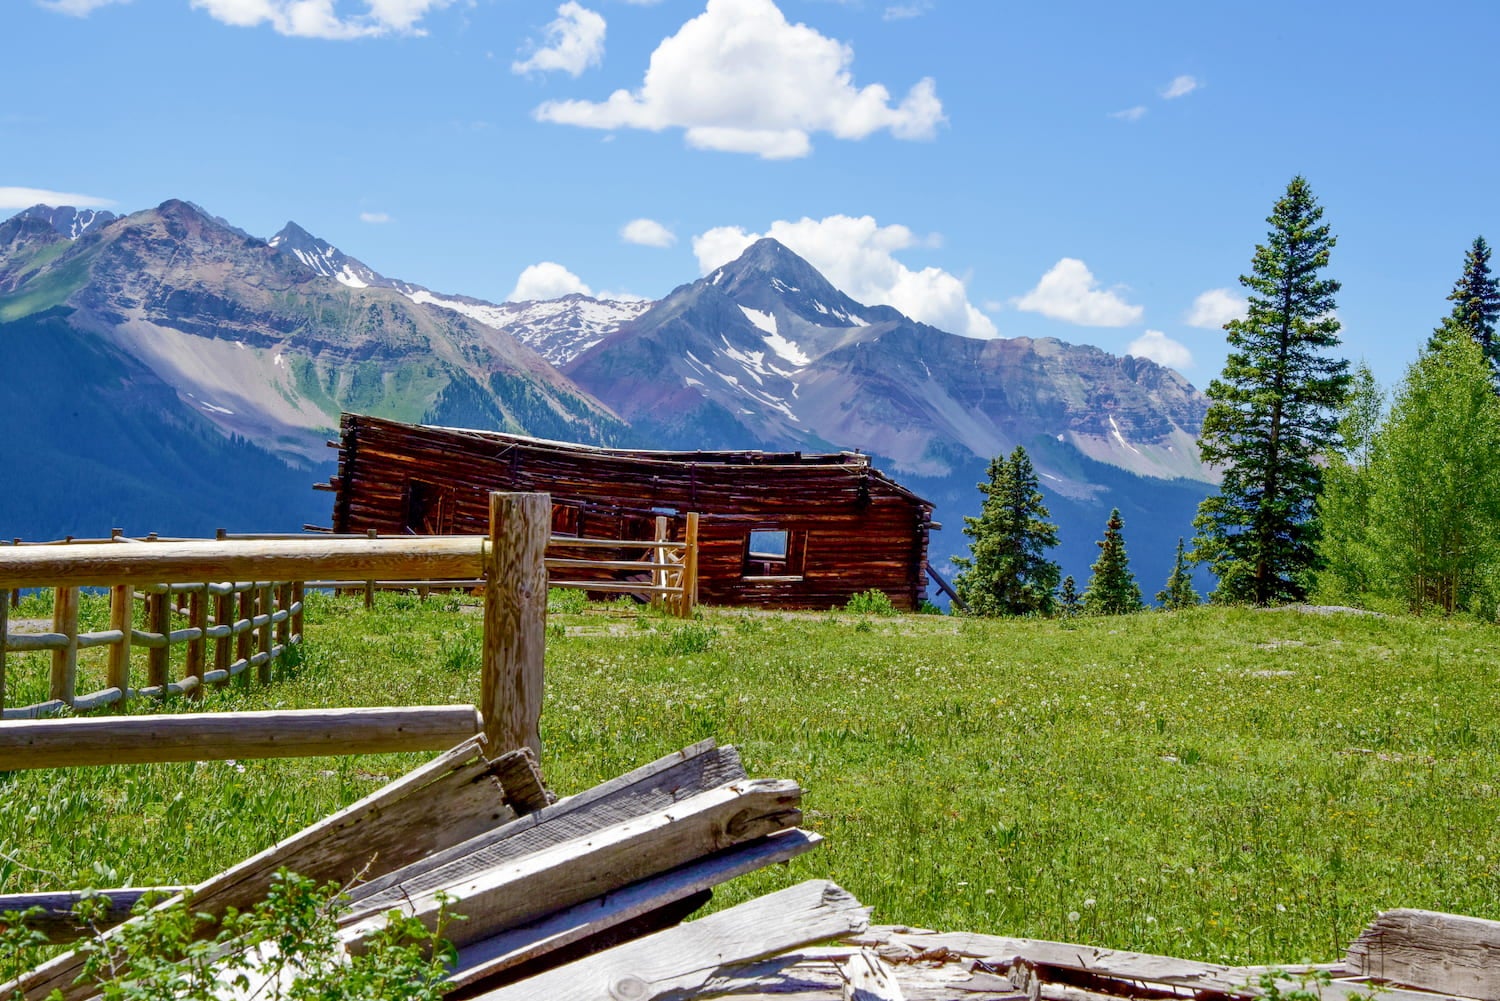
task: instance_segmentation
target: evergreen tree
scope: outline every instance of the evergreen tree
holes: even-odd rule
[[[1321,353],[1338,345],[1339,322],[1333,314],[1339,282],[1318,276],[1336,242],[1308,185],[1301,176],[1295,177],[1267,220],[1272,226],[1265,244],[1257,245],[1250,274],[1239,278],[1249,291],[1248,316],[1225,324],[1230,351],[1222,376],[1209,384],[1210,405],[1199,440],[1203,459],[1223,472],[1219,493],[1204,500],[1194,521],[1193,561],[1208,561],[1218,580],[1213,601],[1265,604],[1303,599],[1316,561],[1317,524],[1313,507],[1321,485],[1320,459],[1336,446],[1336,409],[1343,403],[1349,382],[1348,362]]]
[[[1450,613],[1478,602],[1493,603],[1494,568],[1500,560],[1500,400],[1493,391],[1492,370],[1477,342],[1460,338],[1442,342],[1436,351],[1425,351],[1410,368],[1393,401],[1390,416],[1375,439],[1371,463],[1367,545],[1372,591],[1403,602],[1414,613],[1433,607]]]
[[[994,457],[988,468],[989,482],[977,485],[985,497],[979,517],[965,517],[964,533],[970,537],[970,556],[953,558],[961,572],[954,579],[954,588],[973,615],[1050,614],[1060,574],[1059,565],[1044,556],[1046,550],[1057,545],[1056,526],[1049,522],[1034,469],[1025,449],[1018,445],[1008,459]]]
[[[1385,404],[1384,395],[1367,364],[1362,363],[1356,368],[1339,423],[1339,448],[1329,456],[1323,475],[1323,489],[1317,503],[1320,532],[1318,547],[1321,567],[1318,584],[1320,602],[1332,604],[1362,604],[1371,586],[1371,556],[1368,537],[1370,498],[1373,482],[1369,467]]]
[[[1139,588],[1129,568],[1123,536],[1123,523],[1118,508],[1114,508],[1107,522],[1104,538],[1095,544],[1102,550],[1091,568],[1091,576],[1083,595],[1084,610],[1090,614],[1110,615],[1125,614],[1141,610],[1143,606]]]
[[[1475,239],[1470,249],[1466,252],[1463,271],[1447,299],[1455,303],[1451,313],[1435,331],[1427,346],[1429,351],[1437,350],[1441,340],[1454,335],[1467,336],[1479,345],[1496,378],[1500,378],[1500,342],[1496,335],[1496,323],[1500,316],[1500,281],[1491,276],[1489,264],[1492,251],[1481,235]]]
[[[1075,578],[1071,575],[1067,575],[1063,580],[1059,596],[1059,601],[1061,612],[1064,617],[1070,618],[1078,614],[1081,604],[1079,593],[1077,592]]]
[[[1163,589],[1155,594],[1155,601],[1159,603],[1164,610],[1176,610],[1198,606],[1199,598],[1193,587],[1191,577],[1188,571],[1183,539],[1179,537],[1174,565]]]

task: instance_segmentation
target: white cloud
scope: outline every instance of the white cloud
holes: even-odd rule
[[[1193,366],[1192,355],[1186,346],[1170,338],[1163,331],[1147,329],[1141,336],[1130,343],[1125,351],[1127,355],[1149,359],[1166,367],[1180,370]]]
[[[883,20],[887,21],[902,20],[918,17],[930,11],[932,7],[930,0],[918,0],[920,1],[900,4],[893,4],[886,7],[883,13]]]
[[[995,323],[969,302],[963,279],[933,266],[916,272],[895,258],[895,251],[932,244],[932,237],[920,238],[903,225],[879,226],[873,217],[835,215],[819,220],[775,221],[765,234],[750,233],[738,227],[718,227],[693,237],[693,248],[703,274],[731,261],[762,236],[771,236],[808,261],[837,287],[856,300],[869,305],[889,305],[913,318],[951,332],[978,338],[998,337]]]
[[[602,15],[583,7],[579,3],[569,0],[557,8],[558,17],[545,28],[546,45],[537,47],[528,60],[512,62],[511,70],[518,74],[540,71],[561,70],[577,78],[587,67],[600,65],[603,59],[606,22]]]
[[[1116,290],[1099,288],[1096,279],[1082,260],[1062,257],[1040,280],[1037,287],[1015,300],[1015,305],[1022,310],[1040,313],[1047,317],[1086,326],[1125,326],[1139,321],[1144,313],[1143,307],[1127,303]]]
[[[620,231],[621,238],[628,243],[649,247],[664,248],[672,246],[676,241],[676,235],[664,225],[654,220],[646,218],[640,218],[627,223]]]
[[[84,194],[64,192],[26,187],[0,186],[0,209],[23,209],[39,204],[43,204],[55,207],[70,206],[77,208],[107,208],[117,204],[111,200]]]
[[[1178,75],[1161,92],[1161,97],[1168,100],[1183,97],[1200,88],[1201,84],[1196,78],[1190,75]]]
[[[1220,329],[1231,320],[1240,319],[1246,317],[1248,305],[1247,300],[1226,288],[1217,288],[1205,291],[1196,297],[1185,319],[1186,323],[1190,326],[1203,329]]]
[[[39,6],[55,12],[77,17],[85,17],[96,9],[116,3],[128,3],[130,0],[36,0]]]
[[[1109,117],[1119,120],[1130,122],[1134,122],[1138,121],[1146,115],[1149,110],[1143,105],[1138,105],[1125,109],[1109,113]]]
[[[617,90],[602,102],[575,100],[545,102],[534,111],[538,120],[593,128],[684,129],[687,143],[695,148],[754,154],[771,160],[806,156],[811,150],[811,133],[827,132],[841,139],[861,139],[884,129],[900,140],[930,139],[945,120],[932,78],[923,78],[893,107],[890,90],[878,83],[856,89],[851,78],[852,48],[805,25],[789,23],[773,0],[709,0],[704,13],[690,20],[654,50],[640,90]]]
[[[425,35],[418,23],[427,13],[448,6],[453,0],[362,0],[365,10],[359,14],[340,16],[338,9],[340,0],[191,0],[191,7],[205,11],[217,20],[235,27],[254,27],[266,22],[278,33],[288,36],[343,40],[392,34]]]
[[[507,301],[518,302],[553,299],[575,293],[592,296],[592,291],[579,277],[563,266],[554,262],[544,261],[524,269]]]
[[[383,224],[392,221],[390,215],[384,212],[367,212],[360,212],[359,219],[363,222],[373,224]]]

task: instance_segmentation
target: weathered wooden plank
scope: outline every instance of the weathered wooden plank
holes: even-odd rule
[[[794,828],[713,854],[657,876],[573,906],[528,925],[476,942],[460,951],[450,983],[457,988],[491,979],[499,974],[686,899],[743,874],[796,857],[820,845],[820,836]]]
[[[843,991],[844,1001],[905,1001],[905,997],[892,971],[881,959],[877,953],[867,949],[863,949],[838,964],[840,975],[845,982]]]
[[[55,588],[53,617],[54,631],[62,634],[68,639],[65,645],[52,651],[50,697],[72,706],[76,696],[77,658],[78,652],[78,622],[80,595],[78,587],[60,587]]]
[[[814,880],[771,894],[704,918],[657,933],[480,996],[481,1001],[643,1001],[688,998],[707,989],[721,970],[802,946],[858,931],[867,925],[867,912],[852,895],[829,881]]]
[[[490,497],[490,554],[486,565],[487,581],[485,601],[481,708],[490,752],[494,755],[525,746],[541,759],[539,721],[542,709],[548,579],[543,557],[550,532],[551,501],[547,494],[493,493]]]
[[[347,882],[363,871],[378,876],[459,842],[513,817],[489,773],[491,765],[479,752],[483,739],[475,737],[332,815],[191,889],[193,910],[218,916],[229,906],[244,909],[263,898],[274,874],[283,867],[315,880]],[[73,985],[85,957],[72,951],[43,964],[27,979],[23,998],[38,1001],[57,988],[67,1001],[86,996],[87,990]],[[18,983],[0,985],[0,997],[10,998]],[[118,929],[105,933],[108,940]]]
[[[100,928],[111,927],[129,918],[134,907],[141,899],[149,895],[161,898],[182,893],[183,886],[45,892],[0,895],[0,914],[11,911],[22,912],[39,907],[42,912],[26,920],[26,927],[42,933],[50,943],[60,944],[78,940],[90,934],[90,929],[78,927],[73,918],[74,907],[87,896],[104,897],[109,903],[100,917],[95,919],[95,925]]]
[[[0,588],[43,586],[103,586],[186,581],[347,579],[477,577],[482,569],[485,540],[478,536],[452,537],[424,536],[371,539],[339,539],[317,538],[264,541],[203,541],[157,542],[147,546],[124,546],[107,543],[60,546],[5,547],[0,553]]]
[[[399,905],[413,895],[431,890],[550,846],[590,834],[626,820],[645,815],[712,788],[747,777],[734,747],[719,748],[709,739],[662,758],[502,826],[481,833],[470,840],[351,889],[352,916]]]
[[[452,747],[477,733],[481,722],[473,706],[432,706],[422,707],[291,710],[14,721],[0,725],[0,770],[243,758],[289,757],[432,750]]]
[[[1101,984],[1135,981],[1241,997],[1255,997],[1261,992],[1252,983],[1253,979],[1234,967],[1170,957],[1111,950],[1085,945],[965,933],[914,933],[881,929],[877,934],[886,941],[918,953],[938,949],[984,960],[989,966],[1007,966],[1018,960],[1041,967],[1050,967],[1092,975]],[[1365,996],[1369,986],[1336,981],[1320,989],[1324,1001]],[[1390,989],[1381,991],[1382,1001],[1434,1001],[1433,997],[1406,990]]]
[[[751,779],[712,789],[661,811],[620,823],[582,838],[549,847],[450,884],[412,896],[397,906],[433,928],[441,911],[464,917],[447,927],[448,937],[459,947],[671,869],[711,853],[794,826],[800,821],[800,788],[792,781]],[[341,936],[351,949],[358,949],[364,938],[385,924],[384,913],[363,913],[343,928]],[[444,906],[439,897],[452,901]]]
[[[1411,909],[1395,909],[1381,913],[1350,946],[1345,961],[1350,972],[1407,987],[1491,1001],[1500,1001],[1500,922],[1471,917]]]

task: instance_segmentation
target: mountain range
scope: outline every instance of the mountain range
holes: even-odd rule
[[[669,448],[861,449],[909,486],[937,502],[948,528],[933,544],[934,567],[965,546],[957,528],[981,499],[974,487],[990,458],[1023,444],[1033,457],[1062,533],[1064,568],[1083,579],[1110,505],[1122,507],[1142,582],[1149,592],[1210,479],[1194,446],[1207,400],[1177,373],[1152,362],[1051,339],[972,340],[917,322],[888,306],[857,303],[781,243],[761,239],[734,261],[654,302],[600,300],[576,294],[552,301],[492,303],[389,278],[292,223],[264,241],[186,201],[124,216],[37,205],[0,224],[0,416],[11,430],[12,467],[46,471],[0,497],[0,532],[32,537],[98,533],[125,522],[129,530],[198,535],[214,528],[281,530],[327,521],[327,501],[307,488],[328,474],[327,440],[342,409],[419,422],[500,429],[587,443]]]

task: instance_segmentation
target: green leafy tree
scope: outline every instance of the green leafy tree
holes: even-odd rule
[[[1184,550],[1184,541],[1180,536],[1177,543],[1174,566],[1162,590],[1156,593],[1155,600],[1164,610],[1176,610],[1198,606],[1199,597],[1193,587]]]
[[[954,580],[954,588],[971,613],[988,616],[1001,615],[1050,614],[1060,574],[1059,565],[1046,557],[1045,551],[1057,545],[1056,526],[1050,522],[1033,465],[1023,447],[1017,446],[1008,459],[995,457],[988,467],[989,482],[977,485],[985,497],[979,517],[965,517],[964,533],[971,538],[969,557],[953,557],[960,571]]]
[[[1219,492],[1203,501],[1194,522],[1193,561],[1209,563],[1219,582],[1211,598],[1219,602],[1251,602],[1262,605],[1304,598],[1316,560],[1317,524],[1313,507],[1321,486],[1321,461],[1337,444],[1337,409],[1344,401],[1349,383],[1348,362],[1323,353],[1338,346],[1339,321],[1333,316],[1339,282],[1319,276],[1336,242],[1306,181],[1300,176],[1294,178],[1268,218],[1271,228],[1265,243],[1256,247],[1250,274],[1239,277],[1249,292],[1247,316],[1225,324],[1230,351],[1222,376],[1209,384],[1210,405],[1199,440],[1203,458],[1223,474]]]
[[[1490,275],[1491,250],[1482,236],[1476,238],[1465,256],[1463,272],[1447,299],[1454,302],[1452,312],[1435,331],[1428,345],[1429,350],[1436,350],[1438,342],[1451,336],[1466,336],[1478,344],[1495,377],[1500,379],[1500,342],[1496,336],[1496,324],[1500,317],[1500,281]]]
[[[1492,370],[1479,344],[1469,339],[1451,339],[1418,356],[1395,395],[1388,420],[1375,437],[1371,458],[1367,530],[1372,590],[1401,601],[1413,612],[1435,608],[1447,613],[1492,600],[1495,568],[1500,561],[1500,400],[1493,391]]]
[[[1339,423],[1339,448],[1329,456],[1323,477],[1323,489],[1317,503],[1320,531],[1319,550],[1321,567],[1317,591],[1322,602],[1333,604],[1362,604],[1371,586],[1372,555],[1368,535],[1372,479],[1370,468],[1375,439],[1385,409],[1385,397],[1367,364],[1361,363],[1355,370]]]
[[[1101,552],[1091,567],[1091,576],[1083,595],[1084,610],[1089,614],[1108,615],[1128,614],[1143,609],[1140,590],[1130,570],[1123,535],[1123,521],[1117,507],[1111,513],[1107,522],[1104,537],[1096,543]]]

